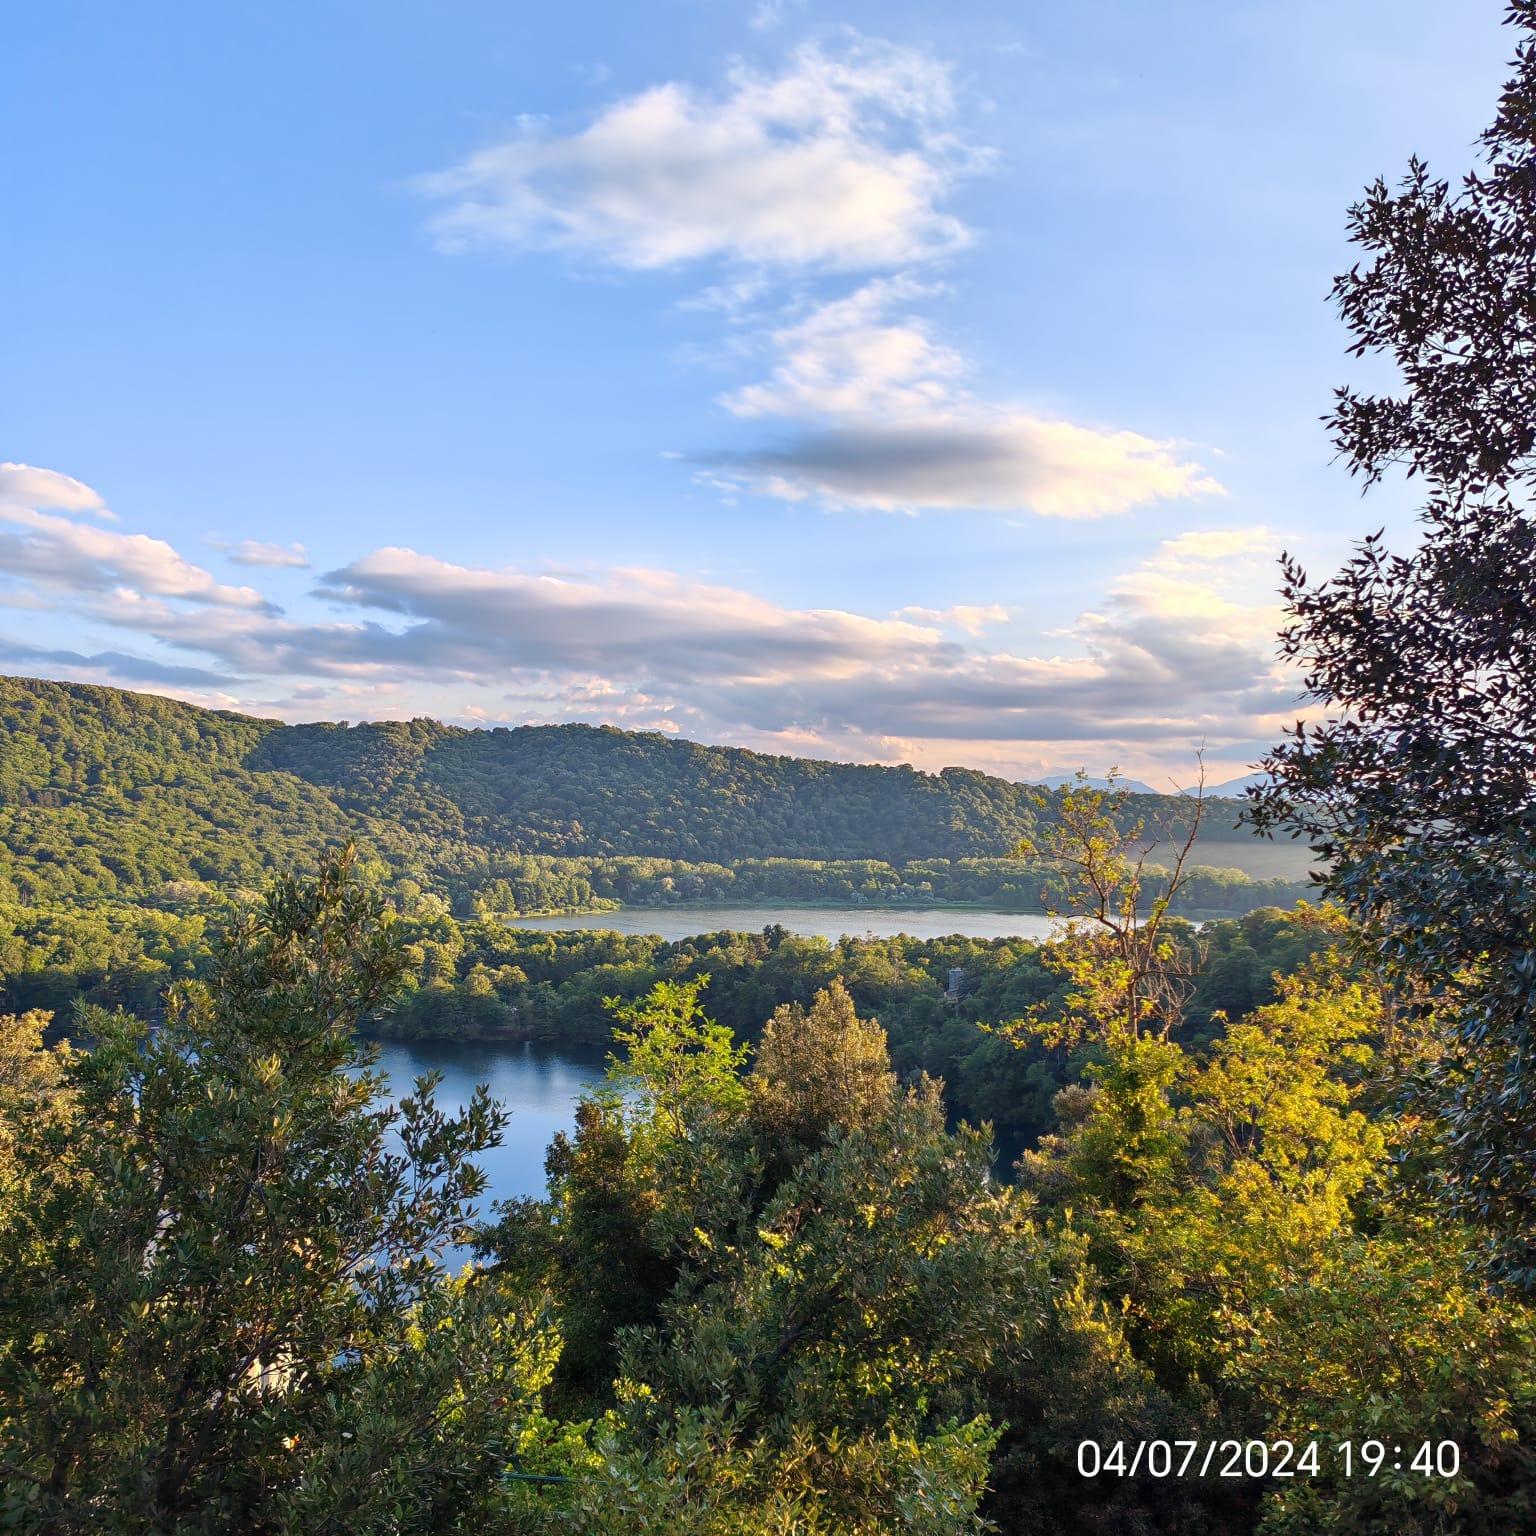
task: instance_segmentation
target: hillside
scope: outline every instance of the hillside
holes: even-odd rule
[[[1042,817],[1031,787],[957,767],[932,775],[912,768],[821,763],[581,724],[473,731],[426,721],[291,726],[103,687],[0,677],[0,896],[28,903],[60,899],[160,899],[181,882],[249,885],[275,867],[308,867],[322,847],[354,834],[399,875],[413,875],[459,899],[491,882],[573,870],[586,880],[591,861],[658,860],[714,866],[769,860],[870,861],[896,866],[916,860],[992,860],[1008,854]],[[591,888],[556,892],[551,900],[567,905],[591,898]],[[1210,819],[1213,837],[1228,836],[1229,815]]]

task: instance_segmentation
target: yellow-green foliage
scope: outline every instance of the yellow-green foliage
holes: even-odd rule
[[[885,1031],[875,1021],[859,1019],[847,987],[840,978],[817,995],[809,1011],[795,1003],[780,1005],[765,1026],[748,1081],[752,1096],[751,1112],[769,1134],[808,1150],[833,1127],[848,1133],[879,1118],[889,1108],[896,1081],[891,1069]]]

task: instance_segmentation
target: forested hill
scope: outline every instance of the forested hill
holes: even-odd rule
[[[957,767],[933,775],[909,768],[821,763],[580,724],[475,731],[424,721],[292,726],[104,687],[0,677],[0,842],[9,856],[0,870],[0,895],[29,903],[59,897],[146,897],[177,881],[253,884],[271,867],[308,866],[320,848],[353,833],[398,872],[425,875],[434,883],[476,886],[505,873],[507,856],[601,859],[619,856],[719,864],[768,859],[908,861],[1002,857],[1034,831],[1040,815],[1032,788]],[[1210,823],[1217,837],[1233,820],[1228,807]]]
[[[491,846],[549,855],[635,855],[718,861],[752,857],[903,860],[927,857],[955,858],[1006,853],[1033,828],[1036,814],[1027,788],[959,767],[928,775],[908,767],[848,765],[776,756],[582,724],[471,731],[416,720],[349,727],[321,724],[268,730],[248,764],[259,772],[284,772],[322,789],[340,806]]]

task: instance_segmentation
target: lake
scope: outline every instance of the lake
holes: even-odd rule
[[[489,1177],[490,1191],[480,1203],[481,1214],[488,1216],[491,1200],[545,1195],[543,1164],[547,1146],[557,1131],[572,1129],[576,1102],[586,1088],[603,1078],[607,1058],[598,1052],[586,1057],[529,1044],[430,1041],[416,1042],[383,1041],[378,1067],[390,1077],[391,1099],[409,1094],[415,1077],[434,1069],[444,1077],[437,1091],[438,1103],[446,1110],[464,1107],[482,1081],[511,1114],[501,1145],[477,1158]]]
[[[789,906],[765,905],[632,907],[610,912],[510,919],[513,926],[544,931],[603,930],[632,935],[657,935],[670,941],[723,930],[753,933],[777,924],[798,935],[835,940],[843,936],[887,938],[904,933],[924,940],[957,934],[983,939],[1020,937],[1035,940],[1047,938],[1054,923],[1044,915],[993,910],[933,907],[852,908],[845,906]]]
[[[544,1195],[543,1159],[552,1135],[573,1125],[575,1105],[583,1090],[603,1077],[605,1058],[600,1052],[585,1057],[543,1046],[485,1042],[383,1041],[380,1066],[389,1075],[394,1095],[406,1094],[415,1076],[434,1068],[444,1074],[438,1098],[444,1109],[465,1105],[477,1084],[483,1081],[512,1114],[501,1145],[479,1159],[490,1177],[490,1192],[482,1207],[488,1213],[490,1200]],[[725,930],[755,932],[777,923],[797,934],[835,939],[843,935],[888,937],[902,932],[925,939],[957,933],[979,938],[1045,938],[1052,921],[1041,915],[965,909],[909,908],[788,907],[740,906],[634,908],[605,913],[518,920],[516,926],[544,930],[603,929],[630,934],[657,934],[669,940]]]

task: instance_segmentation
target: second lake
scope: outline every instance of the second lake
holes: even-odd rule
[[[1045,915],[969,908],[909,907],[788,906],[768,905],[631,907],[608,912],[510,919],[514,927],[547,931],[602,930],[631,935],[656,935],[670,941],[710,932],[729,931],[753,933],[778,924],[796,935],[821,937],[834,941],[843,936],[885,938],[904,933],[924,940],[957,934],[980,939],[1013,938],[1043,940],[1051,934],[1054,921]]]

